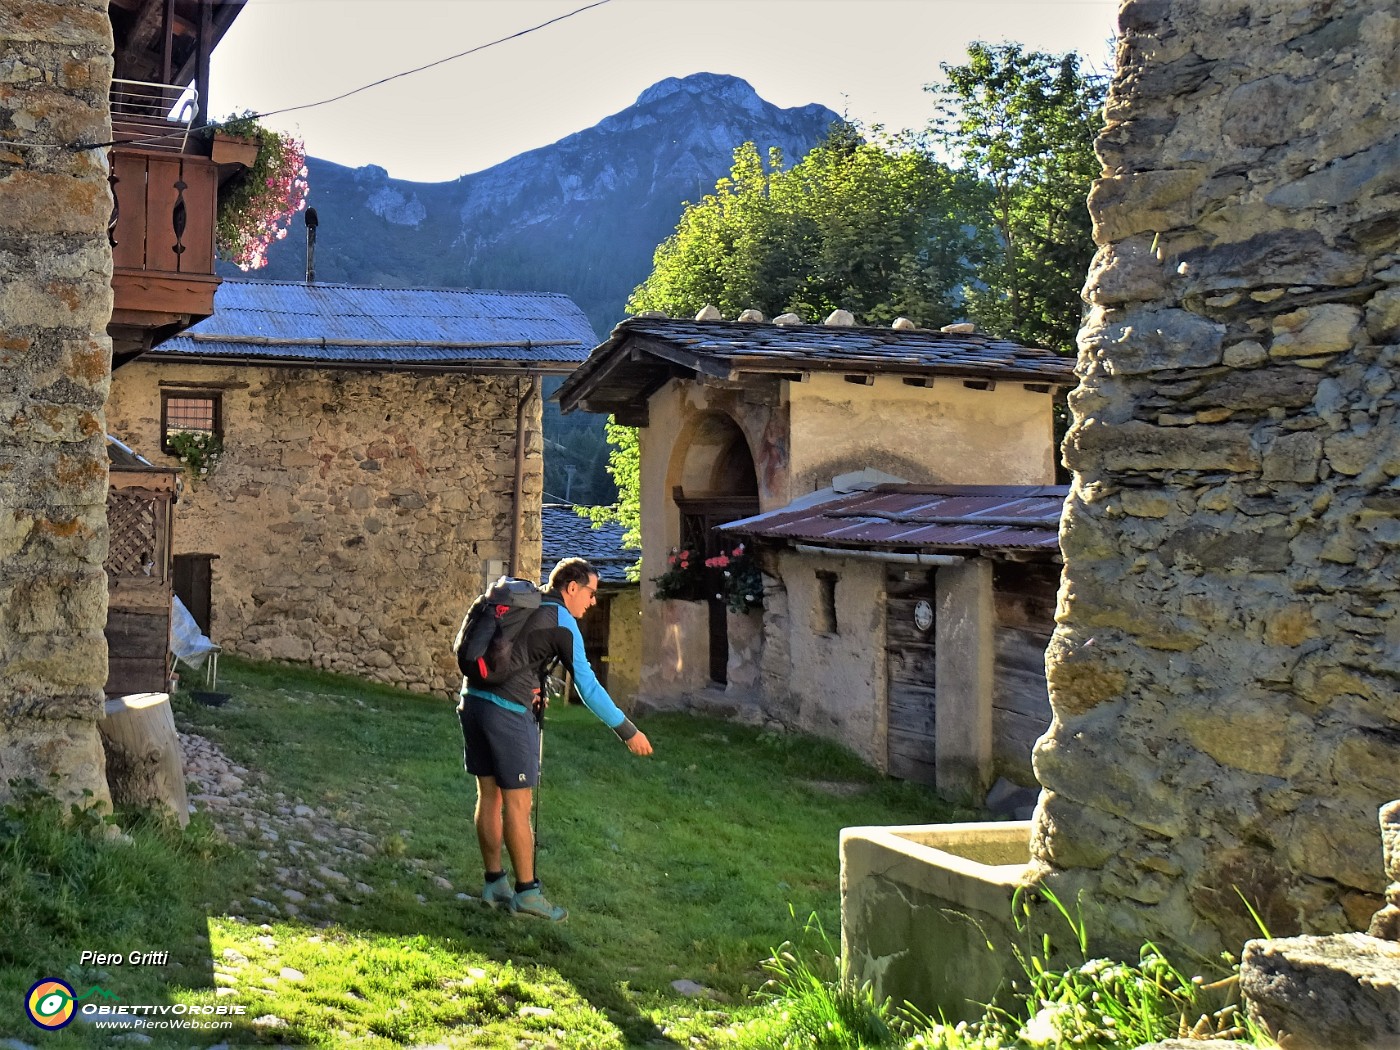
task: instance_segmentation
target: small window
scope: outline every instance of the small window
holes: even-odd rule
[[[816,574],[818,588],[817,633],[832,635],[839,634],[839,626],[837,618],[836,593],[838,577],[835,572],[819,571]]]
[[[162,452],[171,453],[170,438],[174,435],[183,433],[206,434],[222,440],[221,398],[219,394],[194,391],[162,392],[161,444]]]

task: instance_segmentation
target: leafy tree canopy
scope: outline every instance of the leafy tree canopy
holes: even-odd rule
[[[938,326],[958,316],[960,289],[985,247],[962,219],[963,195],[976,189],[973,178],[957,174],[907,143],[861,141],[852,127],[838,124],[827,138],[792,168],[785,168],[779,151],[770,151],[767,165],[752,142],[737,148],[732,173],[717,184],[715,192],[686,207],[676,231],[655,252],[653,273],[634,292],[627,306],[630,312],[656,311],[687,317],[710,303],[730,318],[751,307],[770,317],[791,311],[812,322],[839,308],[850,310],[861,323],[886,324],[901,314],[924,326]]]
[[[1084,72],[1078,54],[1049,55],[1010,43],[997,46],[974,42],[964,65],[941,64],[944,80],[926,88],[939,98],[932,130],[945,149],[982,183],[985,192],[968,221],[995,232],[998,246],[979,269],[977,282],[968,292],[968,313],[981,327],[1000,335],[1067,352],[1072,351],[1081,316],[1080,290],[1094,251],[1086,201],[1091,182],[1101,173],[1092,143],[1101,125],[1106,86],[1103,79]]]
[[[606,425],[606,437],[611,448],[607,470],[617,488],[618,497],[614,505],[576,508],[578,515],[589,518],[595,528],[610,522],[616,522],[624,526],[623,547],[641,550],[640,481],[640,461],[637,429],[618,424],[613,416],[609,416]],[[628,568],[627,575],[628,580],[640,580],[640,560]]]

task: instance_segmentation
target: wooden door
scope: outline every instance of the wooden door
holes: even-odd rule
[[[888,683],[887,704],[888,768],[891,776],[935,786],[935,714],[936,698],[935,659],[936,599],[932,572],[909,573],[891,569],[887,576],[886,597],[887,611],[886,642]]]
[[[611,593],[600,592],[596,596],[596,604],[586,612],[579,622],[580,632],[583,638],[587,658],[601,684],[606,688],[608,684],[607,676],[608,666],[606,659],[608,653],[609,639]]]
[[[217,555],[209,554],[183,554],[174,556],[173,582],[175,593],[191,614],[204,635],[213,638],[210,631],[212,610],[212,562]]]
[[[730,549],[735,541],[716,531],[717,526],[759,513],[757,503],[753,500],[727,498],[707,500],[677,499],[682,518],[681,537],[683,548],[701,551],[703,559],[709,559]],[[728,641],[727,601],[723,597],[725,581],[722,569],[706,569],[704,599],[708,607],[709,647],[709,675],[712,682],[722,685],[727,683]]]

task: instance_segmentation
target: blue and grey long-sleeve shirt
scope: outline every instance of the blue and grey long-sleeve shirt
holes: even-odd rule
[[[575,619],[562,604],[556,593],[546,593],[539,609],[522,629],[515,643],[519,669],[505,680],[487,685],[473,681],[471,675],[464,678],[461,693],[464,702],[470,697],[491,702],[512,711],[528,714],[538,688],[540,669],[557,659],[568,670],[586,707],[625,742],[637,733],[637,729],[617,706],[598,679],[587,658],[582,635]]]

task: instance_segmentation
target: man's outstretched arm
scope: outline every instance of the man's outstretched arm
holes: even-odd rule
[[[646,736],[632,723],[615,703],[599,681],[587,658],[584,642],[575,620],[566,610],[559,608],[560,627],[565,628],[569,637],[560,658],[572,676],[580,697],[590,711],[612,729],[634,754],[644,756],[652,753],[652,748]]]

